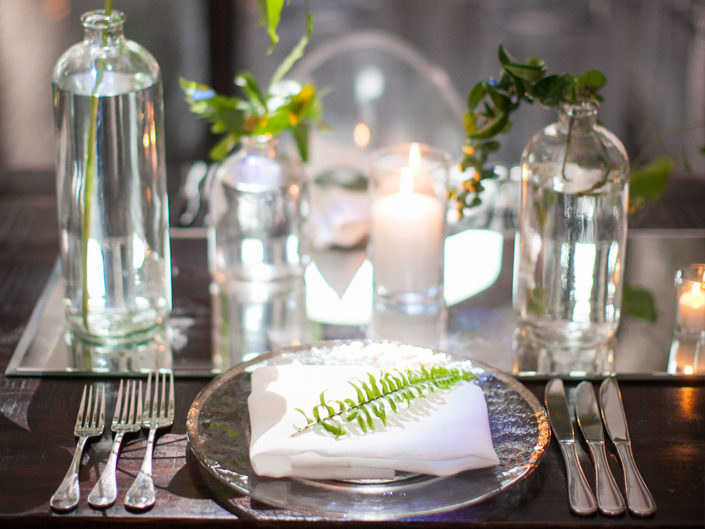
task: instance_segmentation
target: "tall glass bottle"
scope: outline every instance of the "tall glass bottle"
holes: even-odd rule
[[[70,329],[81,339],[98,343],[129,342],[147,339],[167,318],[171,308],[171,280],[163,125],[163,101],[161,75],[158,64],[148,50],[123,36],[124,14],[117,12],[93,11],[83,14],[84,39],[66,51],[57,62],[53,74],[53,102],[55,122],[57,195],[61,258],[65,288],[65,307]]]
[[[627,218],[629,164],[623,144],[612,133],[597,124],[598,107],[592,103],[585,102],[561,108],[559,121],[550,125],[535,135],[527,145],[522,156],[522,192],[519,225],[516,241],[513,302],[518,321],[516,343],[519,353],[535,360],[538,371],[568,372],[573,371],[602,372],[611,370],[614,337],[620,320]]]

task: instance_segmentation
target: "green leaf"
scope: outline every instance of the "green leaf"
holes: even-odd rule
[[[473,86],[469,94],[468,99],[468,107],[470,111],[474,110],[485,95],[486,93],[486,85],[483,81]]]
[[[253,107],[255,114],[265,114],[267,110],[267,103],[265,98],[252,74],[246,72],[242,72],[236,76],[234,83],[243,89]]]
[[[658,199],[662,194],[665,188],[668,178],[675,168],[675,163],[673,159],[667,156],[661,156],[654,159],[645,166],[639,169],[632,170],[630,176],[630,199],[635,199],[642,198],[648,200]]]
[[[501,112],[493,118],[486,121],[485,124],[478,128],[472,133],[467,136],[473,140],[484,140],[492,137],[501,132],[507,125],[509,121],[509,114],[505,112]]]
[[[625,282],[623,288],[623,295],[622,308],[625,314],[654,323],[658,320],[658,314],[652,293],[645,289],[633,287]]]
[[[364,403],[365,399],[365,398],[362,391],[357,384],[353,383],[354,382],[349,382],[350,385],[354,388],[356,392],[356,396],[358,404]]]
[[[321,421],[320,425],[329,433],[333,434],[337,438],[342,436],[346,434],[346,433],[342,425],[339,425],[334,422],[330,421]]]
[[[565,92],[569,87],[571,82],[565,75],[551,75],[544,78],[533,86],[531,93],[532,97],[536,99],[540,103],[546,106],[553,107],[558,106],[564,99]]]
[[[506,113],[511,106],[511,102],[510,98],[491,87],[487,87],[487,92],[496,110],[502,113]]]
[[[223,138],[214,146],[210,149],[209,154],[212,160],[217,161],[223,160],[232,150],[235,146],[239,140],[239,137],[229,134]]]
[[[284,77],[298,60],[303,56],[313,31],[313,19],[311,13],[307,10],[307,23],[306,34],[302,36],[300,40],[276,70],[270,82],[270,86],[275,84],[284,78]]]
[[[542,67],[523,65],[508,64],[503,67],[513,75],[525,81],[531,82],[535,82],[544,77],[544,70]]]
[[[304,162],[308,161],[309,155],[309,124],[304,122],[300,122],[292,128],[292,133],[298,151],[301,158]]]
[[[283,0],[257,0],[257,5],[259,10],[260,16],[259,22],[266,30],[270,39],[270,52],[275,47],[279,40],[277,32],[278,24],[279,24],[284,3]]]
[[[506,51],[502,43],[500,43],[498,47],[498,55],[499,61],[502,66],[516,64],[516,62]]]
[[[605,85],[607,80],[605,75],[601,72],[596,70],[591,70],[584,73],[577,78],[577,89],[583,88],[588,89],[591,91],[595,91],[601,89]]]

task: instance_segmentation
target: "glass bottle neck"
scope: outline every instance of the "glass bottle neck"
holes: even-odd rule
[[[84,40],[105,47],[111,47],[119,45],[124,39],[123,29],[125,18],[124,13],[117,11],[113,11],[110,15],[106,15],[103,10],[96,10],[85,13],[81,18],[81,22],[84,28]]]
[[[263,156],[274,157],[276,154],[277,139],[266,135],[259,136],[245,136],[241,138],[241,146],[242,150],[248,153],[257,154]]]
[[[563,104],[559,109],[560,124],[565,128],[570,127],[574,129],[578,128],[585,129],[589,129],[593,127],[597,124],[597,117],[599,108],[597,103],[592,101],[585,101],[572,104]]]

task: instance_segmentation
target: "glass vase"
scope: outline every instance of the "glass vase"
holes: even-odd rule
[[[82,16],[84,39],[67,50],[56,63],[52,80],[56,146],[57,201],[61,259],[65,289],[65,308],[70,330],[82,339],[97,343],[121,343],[148,340],[167,318],[171,308],[171,280],[163,125],[163,95],[159,66],[149,52],[123,35],[124,14],[117,12],[91,11]]]
[[[304,225],[308,215],[308,185],[302,164],[278,153],[276,139],[268,137],[245,137],[237,150],[223,161],[216,170],[209,192],[210,227],[209,234],[209,264],[212,278],[223,287],[232,282],[249,281],[275,281],[302,276],[307,260],[304,239]]]
[[[625,150],[618,138],[597,123],[598,106],[589,101],[561,107],[559,121],[548,126],[534,136],[522,154],[522,188],[519,224],[515,249],[513,303],[518,322],[515,343],[521,363],[527,364],[519,368],[543,372],[610,372],[613,368],[615,335],[620,319],[627,219],[629,163]]]

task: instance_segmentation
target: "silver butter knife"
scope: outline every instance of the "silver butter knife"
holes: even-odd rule
[[[552,429],[559,443],[566,467],[570,508],[576,515],[591,515],[597,511],[597,502],[590,488],[578,459],[575,443],[575,438],[562,379],[554,378],[549,381],[546,386],[544,399]]]
[[[619,386],[615,378],[610,377],[604,380],[600,388],[600,398],[603,420],[607,431],[615,446],[624,471],[625,489],[628,508],[635,516],[648,516],[656,512],[656,505],[653,498],[636,466],[633,456],[630,437],[628,429]]]
[[[599,409],[591,382],[584,381],[577,386],[575,397],[575,406],[577,422],[590,450],[593,460],[596,478],[596,493],[599,509],[603,514],[614,516],[624,513],[625,509],[625,504],[608,464],[605,447],[602,422]]]

